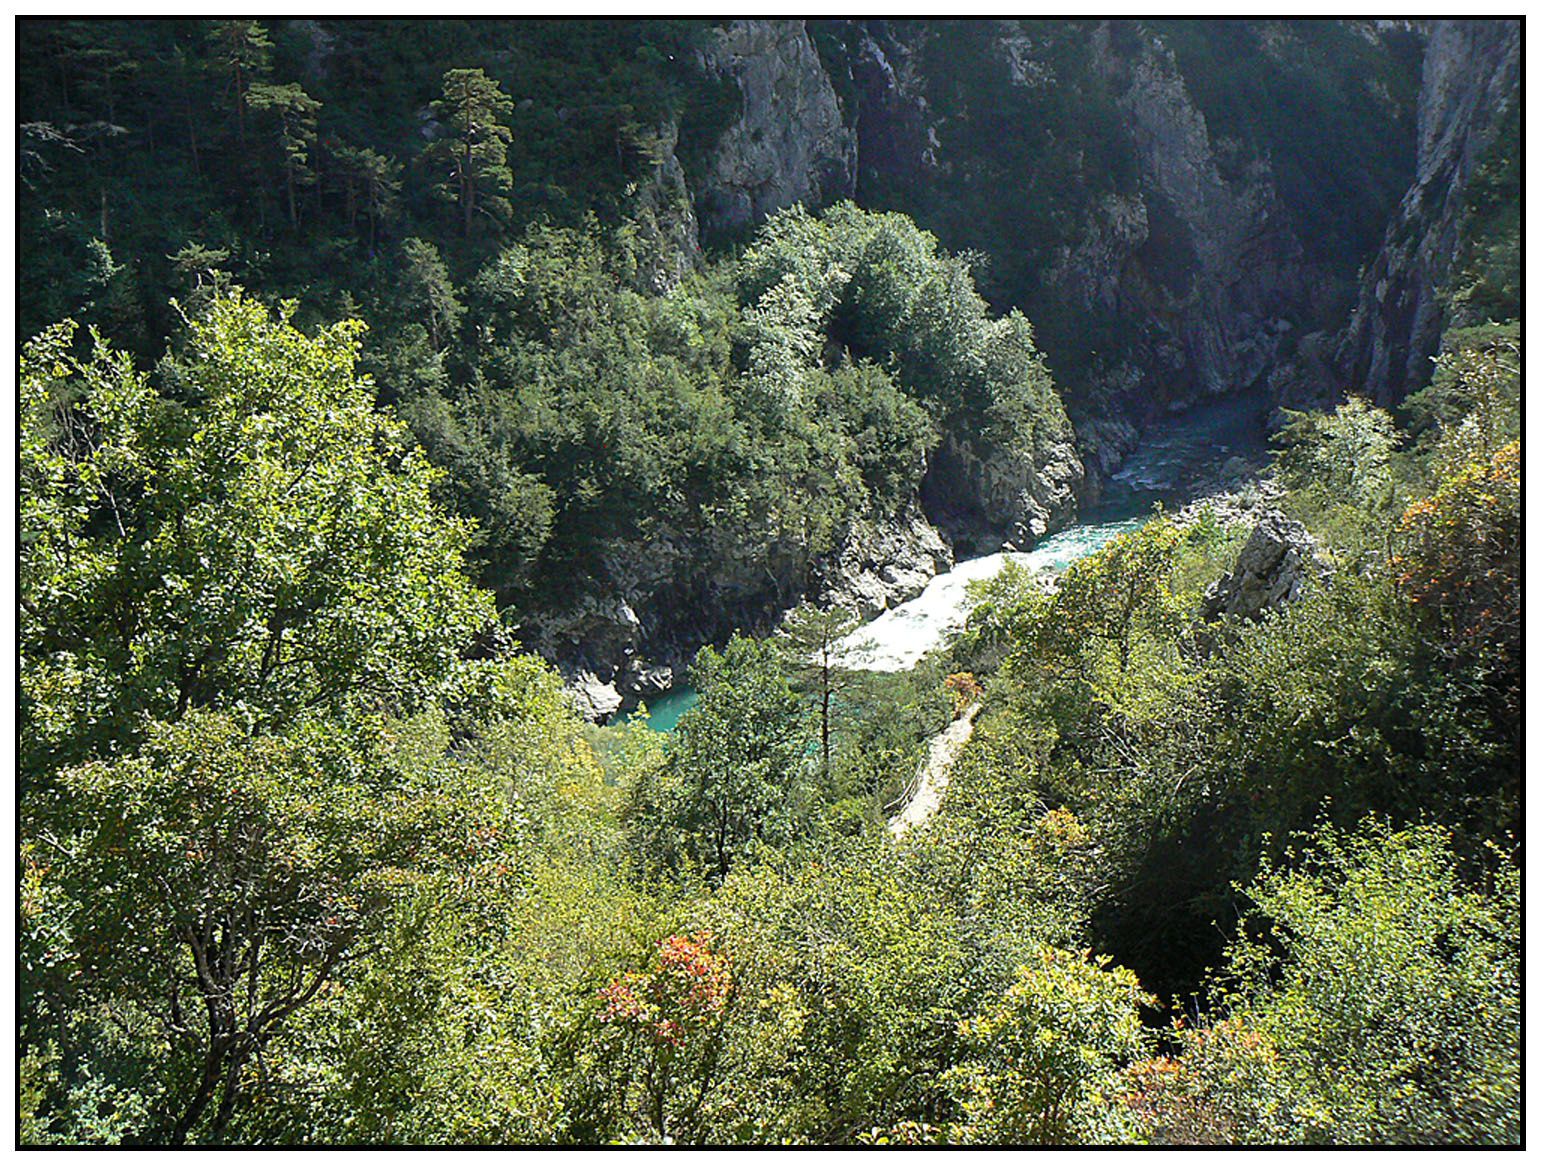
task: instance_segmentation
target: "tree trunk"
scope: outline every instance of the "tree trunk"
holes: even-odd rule
[[[238,63],[235,67],[235,92],[237,109],[238,141],[244,152],[245,140],[244,113],[245,104],[244,99],[244,88],[241,70]]]
[[[205,1056],[204,1067],[197,1091],[167,1136],[167,1144],[174,1146],[183,1146],[190,1132],[207,1107],[219,1082],[222,1051],[219,1047],[220,1042],[211,1040],[211,1046]]]
[[[232,1050],[226,1072],[219,1105],[213,1122],[210,1129],[210,1139],[216,1141],[221,1138],[235,1109],[235,1105],[240,1093],[240,1075],[246,1060],[243,1040]]]
[[[826,651],[821,671],[822,685],[821,730],[821,742],[824,780],[827,784],[831,775],[830,742],[830,707],[831,695],[830,670]]]

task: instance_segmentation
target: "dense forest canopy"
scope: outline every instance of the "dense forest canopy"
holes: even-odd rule
[[[1523,823],[1522,102],[1506,104],[1461,171],[1447,237],[1394,220],[1420,86],[1447,29],[1263,22],[859,22],[176,20],[19,21],[18,1138],[21,1144],[1519,1144]],[[1136,306],[1174,316],[1209,277],[1177,208],[1143,187],[1124,71],[1161,84],[1179,67],[1227,165],[1325,207],[1298,262],[1329,272],[1312,327],[1347,307],[1373,248],[1442,247],[1439,354],[1419,390],[1381,407],[1349,379],[1310,409],[1265,374],[1231,388],[1271,394],[1268,456],[1117,525],[1100,550],[1051,573],[1014,560],[971,591],[966,621],[910,670],[857,670],[840,649],[897,591],[863,609],[855,582],[899,588],[919,545],[928,576],[978,547],[1026,547],[1117,490],[1104,437],[1135,418],[1096,380],[1130,301],[1028,322],[1089,207],[1137,208],[1146,232],[1128,278],[1172,284]],[[929,86],[944,156],[974,159],[910,184],[901,166],[699,235],[692,193],[721,178],[724,140],[752,154],[756,90],[711,61],[729,35],[825,80],[777,110],[871,108],[874,62]],[[668,651],[695,700],[669,734],[574,703],[574,675],[650,676]],[[1037,201],[1026,227],[980,191],[993,182]],[[1316,351],[1290,337],[1268,359]]]

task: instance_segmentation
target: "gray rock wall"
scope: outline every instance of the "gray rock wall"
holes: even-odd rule
[[[772,212],[799,202],[820,206],[853,193],[856,163],[856,139],[802,20],[735,20],[713,34],[713,42],[704,50],[702,64],[708,73],[733,79],[742,93],[742,115],[717,142],[709,169],[695,194],[702,225],[711,230],[728,231],[752,225]]]
[[[1389,405],[1428,382],[1445,323],[1440,294],[1461,246],[1462,207],[1468,180],[1509,102],[1521,99],[1521,27],[1515,20],[1446,20],[1437,22],[1429,35],[1419,99],[1416,175],[1386,230],[1385,242],[1366,273],[1355,312],[1337,355],[1347,385]]]
[[[1082,243],[1050,277],[1050,286],[1091,306],[1092,295],[1112,304],[1121,314],[1151,323],[1152,342],[1134,355],[1142,391],[1151,392],[1157,382],[1187,388],[1167,395],[1166,408],[1255,386],[1277,360],[1280,338],[1291,330],[1308,278],[1294,226],[1282,205],[1266,159],[1249,159],[1237,173],[1222,174],[1220,152],[1170,50],[1156,37],[1142,40],[1131,60],[1111,46],[1105,25],[1096,36],[1092,57],[1114,89],[1128,125],[1139,181],[1137,194],[1102,199],[1088,218]],[[1192,257],[1180,273],[1154,272],[1140,253],[1152,242],[1151,211],[1157,204],[1170,214],[1164,231],[1179,238]]]

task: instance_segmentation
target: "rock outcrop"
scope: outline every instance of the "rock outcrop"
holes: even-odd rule
[[[821,566],[821,601],[856,612],[862,620],[869,620],[885,610],[918,595],[932,577],[953,567],[953,551],[916,503],[911,503],[894,521],[859,523],[839,550]]]
[[[638,184],[627,213],[634,223],[638,264],[636,282],[642,289],[660,295],[672,289],[703,260],[693,198],[683,167],[677,156],[678,124],[669,121],[657,128],[650,151],[655,161],[646,179]]]
[[[1247,619],[1257,619],[1263,612],[1298,599],[1313,575],[1329,571],[1328,565],[1318,557],[1316,543],[1304,526],[1273,511],[1259,519],[1240,555],[1235,570],[1212,585],[1205,593],[1201,614],[1204,621],[1212,621],[1225,614]]]
[[[967,435],[952,430],[944,435],[921,489],[927,507],[954,537],[976,545],[1000,541],[1010,549],[1027,549],[1046,534],[1062,527],[1075,517],[1078,491],[1084,478],[1084,468],[1070,434],[1046,441],[1037,449],[990,446]]]
[[[853,193],[856,168],[856,134],[846,121],[835,91],[802,20],[735,20],[714,32],[712,42],[702,52],[702,66],[708,73],[733,79],[742,95],[742,114],[716,143],[709,168],[695,193],[702,226],[715,231],[729,231],[752,225],[773,211],[801,202],[819,206]]]
[[[575,712],[585,720],[596,723],[603,723],[622,709],[624,701],[615,683],[603,680],[591,670],[562,668],[564,687]]]
[[[1440,292],[1461,249],[1462,210],[1469,178],[1510,103],[1520,99],[1522,32],[1516,20],[1446,20],[1435,23],[1427,42],[1418,106],[1416,175],[1386,230],[1384,244],[1366,274],[1353,318],[1338,355],[1349,384],[1388,405],[1427,383],[1446,322]]]

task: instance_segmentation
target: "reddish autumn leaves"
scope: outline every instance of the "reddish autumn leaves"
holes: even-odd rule
[[[703,930],[690,935],[672,935],[659,942],[651,970],[625,973],[598,992],[605,1005],[599,1017],[602,1023],[624,1024],[647,1033],[656,1044],[677,1048],[690,1033],[713,1026],[721,1020],[733,990],[732,964],[726,953],[713,950],[713,934]]]

